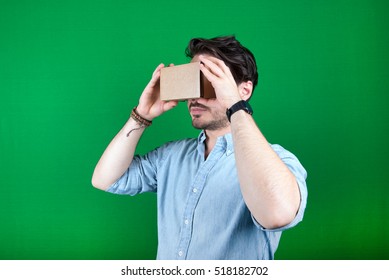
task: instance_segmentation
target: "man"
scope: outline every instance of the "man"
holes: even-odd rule
[[[161,101],[159,89],[160,72],[164,65],[159,65],[154,72],[150,81],[144,90],[128,121],[108,146],[97,165],[93,174],[92,183],[95,187],[112,193],[133,195],[144,192],[156,192],[158,204],[158,259],[273,259],[283,230],[292,227],[302,220],[307,198],[306,180],[306,172],[295,156],[278,145],[270,145],[256,125],[251,115],[252,112],[247,102],[251,97],[258,78],[255,60],[251,52],[240,44],[233,36],[209,39],[192,39],[186,51],[187,55],[194,61],[202,62],[200,68],[205,77],[211,82],[216,94],[216,99],[189,99],[187,103],[193,126],[201,130],[198,139],[188,139],[168,143],[143,156],[134,156],[134,151],[143,132],[151,123],[153,119],[176,106],[178,101]]]

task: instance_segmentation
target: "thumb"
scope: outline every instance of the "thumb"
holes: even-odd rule
[[[164,111],[166,111],[170,110],[175,107],[177,106],[178,102],[177,100],[173,101],[169,101],[165,103],[163,107]]]

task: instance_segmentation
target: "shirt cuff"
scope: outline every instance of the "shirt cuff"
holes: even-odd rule
[[[300,182],[302,181],[297,180],[300,192],[300,203],[299,208],[295,217],[290,223],[282,227],[269,229],[265,228],[258,222],[256,220],[252,214],[251,215],[253,221],[256,226],[263,231],[272,232],[282,231],[286,230],[295,226],[300,222],[302,221],[304,214],[306,206],[307,198],[307,191],[305,182]]]

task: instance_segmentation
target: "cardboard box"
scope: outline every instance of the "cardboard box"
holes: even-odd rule
[[[214,89],[212,85],[205,77],[200,70],[200,61],[186,64],[168,67],[161,69],[160,84],[160,92],[161,100],[184,100],[196,98],[216,98]]]

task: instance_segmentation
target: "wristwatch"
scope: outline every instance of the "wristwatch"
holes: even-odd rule
[[[247,113],[251,115],[253,114],[253,111],[251,107],[247,101],[243,100],[242,100],[240,101],[239,101],[233,105],[226,111],[227,117],[230,123],[231,121],[231,115],[240,110],[244,110]]]

